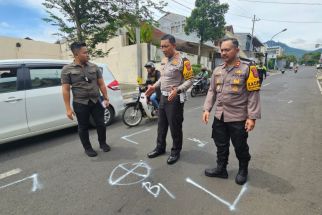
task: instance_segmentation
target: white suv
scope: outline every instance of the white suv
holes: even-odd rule
[[[65,108],[61,91],[61,81],[60,79],[62,67],[72,62],[69,61],[55,60],[21,59],[16,59],[14,60],[0,60],[0,144],[3,143],[60,129],[76,125],[76,121],[72,121],[68,119],[65,113]],[[108,93],[110,100],[110,106],[106,109],[104,118],[106,125],[110,125],[115,117],[121,114],[124,109],[124,104],[122,95],[117,81],[109,70],[106,64],[96,64],[102,69],[104,81],[107,85]],[[94,126],[94,122],[91,118],[91,122]]]

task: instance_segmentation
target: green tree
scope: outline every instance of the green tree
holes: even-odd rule
[[[318,63],[321,55],[321,52],[310,52],[312,53],[308,53],[304,54],[301,60],[302,65],[303,63],[307,65],[314,65]]]
[[[126,24],[131,24],[136,25],[142,21],[145,20],[152,22],[153,20],[153,9],[161,10],[165,4],[162,0],[155,4],[152,0],[82,0],[45,0],[44,5],[49,16],[43,20],[58,27],[59,32],[55,34],[62,37],[69,42],[74,41],[83,41],[87,43],[90,53],[94,57],[102,57],[108,55],[109,50],[107,51],[97,48],[97,45],[101,43],[106,43],[110,38],[114,37],[117,30],[118,29]]]
[[[140,42],[143,43],[151,43],[153,38],[153,27],[151,24],[147,23],[142,23],[140,27]],[[135,27],[127,26],[125,26],[128,32],[130,43],[131,44],[135,44],[136,42],[136,31]]]
[[[190,16],[186,20],[185,33],[189,35],[191,33],[195,32],[200,39],[199,43],[198,54],[198,64],[200,64],[201,54],[201,48],[203,43],[207,41],[211,41],[215,43],[224,36],[224,32],[225,20],[224,15],[228,10],[229,6],[225,2],[224,4],[220,4],[219,0],[195,0],[195,7],[192,11]]]

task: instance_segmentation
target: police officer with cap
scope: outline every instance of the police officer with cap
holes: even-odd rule
[[[173,140],[173,144],[169,158],[167,160],[167,164],[173,164],[177,162],[180,157],[180,153],[182,148],[183,136],[182,128],[183,118],[183,113],[185,92],[189,89],[192,84],[193,73],[188,59],[182,57],[182,56],[176,49],[176,43],[175,39],[172,35],[166,34],[161,39],[161,48],[165,56],[165,57],[162,61],[161,78],[154,85],[150,86],[146,92],[146,95],[150,95],[157,87],[161,87],[161,95],[162,93],[159,109],[158,128],[157,141],[157,145],[155,149],[147,155],[150,158],[154,158],[165,153],[166,147],[166,138],[169,125],[171,134]]]
[[[239,161],[239,169],[235,181],[238,185],[246,184],[248,172],[248,165],[251,158],[249,151],[249,147],[247,143],[248,133],[254,129],[256,120],[261,118],[260,97],[259,91],[260,85],[257,71],[255,65],[249,65],[249,63],[241,61],[238,57],[239,49],[237,40],[233,38],[227,38],[222,40],[220,44],[221,52],[221,56],[225,63],[216,68],[212,75],[210,86],[204,105],[204,112],[202,117],[203,123],[208,123],[211,109],[215,106],[214,117],[212,128],[212,137],[217,148],[217,168],[205,169],[205,175],[211,177],[228,178],[227,167],[228,162],[230,139],[234,147],[236,155]]]

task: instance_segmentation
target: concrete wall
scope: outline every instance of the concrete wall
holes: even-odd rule
[[[125,46],[126,43],[125,36],[122,35],[111,39],[105,44],[99,44],[97,47],[105,51],[111,50],[110,51],[107,57],[99,58],[92,58],[91,61],[98,63],[104,63],[108,64],[109,69],[110,69],[117,80],[122,83],[129,84],[136,84],[138,76],[137,73],[137,64],[136,59],[137,49],[136,45]],[[141,44],[142,60],[142,64],[143,78],[147,77],[146,76],[144,65],[147,61],[147,44]],[[64,59],[71,59],[72,56],[67,44],[63,44],[62,47],[63,54]]]
[[[54,44],[43,42],[23,39],[19,39],[6,37],[0,37],[0,59],[13,59],[30,58],[53,59],[63,59],[61,53],[61,46],[58,44]],[[16,47],[16,44],[20,44],[20,47]]]
[[[67,43],[61,44],[54,44],[31,40],[0,37],[0,46],[1,50],[0,55],[0,59],[23,59],[29,58],[33,59],[37,58],[44,59],[57,59],[72,60],[73,56]],[[120,36],[109,40],[107,44],[100,44],[98,47],[106,51],[112,48],[108,56],[103,58],[94,58],[90,60],[99,63],[107,63],[110,69],[118,81],[122,83],[137,83],[137,75],[136,52],[136,45],[129,46],[125,46],[126,42],[125,36]],[[147,44],[141,44],[142,56],[142,64],[143,78],[146,78],[146,72],[143,66],[148,61],[147,56]],[[21,48],[16,48],[17,43],[21,44]]]

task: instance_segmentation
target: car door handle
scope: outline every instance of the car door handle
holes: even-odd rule
[[[22,100],[22,98],[10,97],[6,100],[4,101],[9,103],[12,102],[17,102]]]

